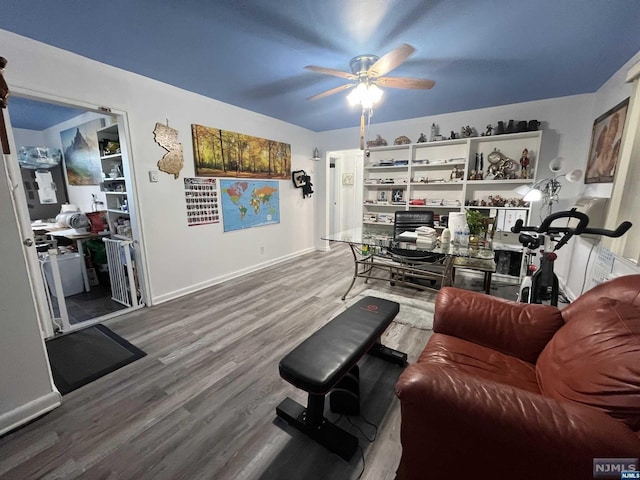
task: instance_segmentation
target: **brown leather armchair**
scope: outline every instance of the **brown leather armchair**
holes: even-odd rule
[[[454,478],[514,478],[530,480],[571,479],[593,479],[593,458],[640,458],[640,275],[630,275],[612,280],[595,287],[561,310],[551,306],[522,304],[455,288],[442,288],[437,297],[434,318],[434,331],[417,362],[407,367],[395,387],[401,403],[401,427],[402,457],[398,472],[398,479],[419,480]]]

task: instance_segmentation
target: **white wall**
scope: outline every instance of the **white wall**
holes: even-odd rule
[[[312,162],[311,154],[316,144],[314,132],[102,64],[0,29],[0,43],[10,66],[5,71],[5,76],[11,88],[24,94],[44,95],[59,100],[68,100],[86,106],[105,106],[117,111],[127,112],[136,195],[152,302],[158,303],[298,254],[312,250],[316,244],[315,198],[303,199],[300,189],[294,189],[291,181],[280,181],[281,224],[224,233],[222,224],[188,227],[186,223],[183,178],[195,176],[191,137],[191,124],[199,124],[271,139],[291,144],[293,170],[304,169],[311,177],[317,192],[323,181],[315,172],[324,166],[323,162]],[[177,129],[184,148],[185,165],[178,180],[162,172],[158,183],[148,182],[148,170],[155,170],[165,151],[154,142],[153,131],[156,122],[164,122]],[[266,252],[260,256],[261,245]]]
[[[103,115],[92,112],[88,112],[78,116],[42,131],[38,131],[22,129],[13,129],[17,149],[22,146],[44,146],[58,149],[62,151],[62,146],[60,132],[83,124],[96,119],[107,118]],[[106,206],[106,200],[104,192],[101,192],[99,185],[70,185],[66,184],[70,204],[76,205],[81,211],[88,212],[92,211],[93,195]],[[66,182],[66,173],[63,173]]]
[[[571,242],[572,248],[569,258],[563,257],[563,274],[561,279],[564,283],[564,288],[568,296],[573,299],[594,285],[591,279],[593,267],[597,259],[598,246],[579,237]],[[593,108],[589,115],[590,129],[595,119],[631,95],[631,84],[625,83],[625,79],[628,69],[640,60],[640,52],[638,52],[613,75],[594,95]],[[612,191],[612,183],[586,185],[585,195],[590,196],[610,198]],[[616,258],[612,269],[612,273],[621,275],[635,273],[640,273],[639,269],[623,258]],[[633,231],[639,227],[634,226],[627,235],[633,234],[638,235]],[[591,140],[591,130],[589,130],[589,141],[587,148]],[[588,279],[584,281],[585,274]]]

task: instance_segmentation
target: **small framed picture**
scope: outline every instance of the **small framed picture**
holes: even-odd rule
[[[402,189],[393,189],[392,194],[392,202],[398,203],[404,201],[404,190]]]
[[[353,173],[343,173],[342,176],[342,184],[345,185],[353,185],[354,181]]]

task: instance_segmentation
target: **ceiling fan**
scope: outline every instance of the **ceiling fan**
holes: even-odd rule
[[[380,57],[369,54],[359,55],[351,59],[350,63],[351,73],[329,68],[311,65],[304,67],[315,72],[347,79],[351,82],[307,98],[310,100],[315,100],[356,87],[354,91],[348,97],[351,103],[362,105],[360,141],[360,148],[364,150],[364,118],[365,110],[369,109],[369,117],[374,103],[379,100],[382,93],[378,86],[405,89],[430,89],[436,84],[433,80],[402,77],[385,77],[386,74],[399,66],[415,52],[415,48],[407,44],[403,44]]]

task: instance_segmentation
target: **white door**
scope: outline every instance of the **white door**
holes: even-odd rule
[[[42,281],[41,276],[34,277],[30,270],[30,259],[38,263],[32,236],[23,234],[24,229],[20,222],[19,208],[27,208],[20,176],[13,172],[12,165],[18,161],[11,156],[3,154],[0,170],[0,248],[2,270],[0,276],[0,326],[2,330],[0,337],[0,383],[3,387],[0,394],[0,435],[60,405],[60,396],[53,383],[39,320],[38,308],[32,287],[33,282]],[[10,136],[10,149],[15,152],[15,146]]]
[[[330,219],[330,234],[336,233],[342,230],[341,225],[342,221],[341,198],[341,184],[340,180],[341,174],[341,157],[331,154],[330,159],[330,177],[329,181],[330,197],[330,207],[329,211]]]

